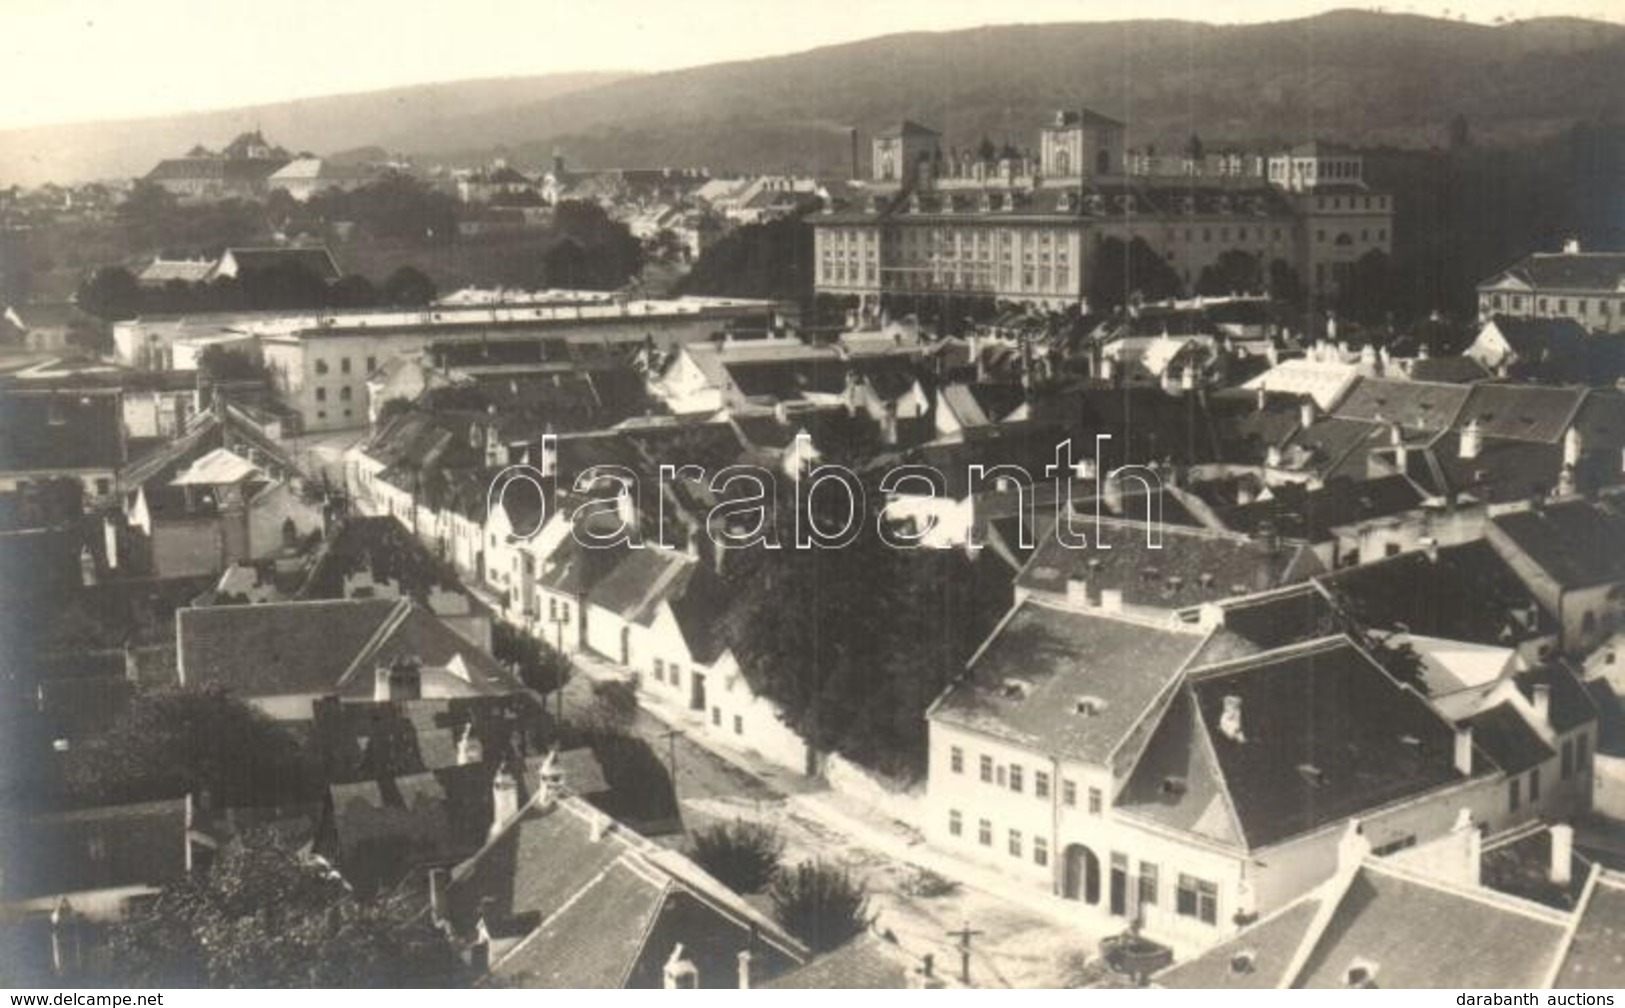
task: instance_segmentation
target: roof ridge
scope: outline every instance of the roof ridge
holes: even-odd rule
[[[1232,673],[1241,669],[1276,663],[1345,646],[1359,650],[1352,639],[1345,633],[1338,632],[1302,641],[1296,641],[1249,655],[1245,655],[1185,670],[1185,677],[1190,682],[1204,681]]]
[[[395,601],[391,609],[343,672],[335,685],[335,689],[341,689],[349,684],[362,664],[378,651],[383,645],[400,627],[416,607],[409,597],[403,597]]]
[[[1473,887],[1454,885],[1429,874],[1395,864],[1391,860],[1372,856],[1362,860],[1360,871],[1370,870],[1406,882],[1523,915],[1529,919],[1551,924],[1566,924],[1572,914],[1481,885]]]

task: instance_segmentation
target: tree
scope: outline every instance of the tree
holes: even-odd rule
[[[562,687],[572,676],[572,664],[565,654],[500,620],[493,623],[492,655],[503,663],[516,665],[519,676],[526,687],[541,693],[550,693]]]
[[[1100,241],[1088,290],[1088,297],[1091,310],[1098,312],[1142,300],[1155,301],[1177,296],[1182,286],[1179,276],[1143,239],[1137,237],[1127,244],[1115,237],[1107,237]]]
[[[378,302],[379,294],[374,284],[367,278],[358,274],[351,274],[342,277],[329,286],[327,301],[331,306],[345,308],[366,308],[375,306]]]
[[[737,819],[731,823],[719,823],[695,833],[691,845],[691,857],[711,874],[741,894],[761,892],[772,880],[778,871],[784,844],[776,829],[768,825]]]
[[[1299,307],[1304,305],[1307,292],[1295,269],[1285,260],[1277,258],[1271,261],[1268,271],[1268,290],[1273,300]]]
[[[169,688],[140,693],[106,732],[69,751],[65,772],[68,788],[78,799],[91,804],[109,804],[206,794],[220,804],[271,804],[309,800],[316,791],[315,777],[297,739],[264,715],[219,687]]]
[[[1356,260],[1339,285],[1336,301],[1338,315],[1363,323],[1373,324],[1390,316],[1395,308],[1395,284],[1389,256],[1374,248]]]
[[[167,889],[149,910],[113,926],[107,950],[107,981],[123,986],[168,987],[463,987],[471,978],[450,943],[408,897],[371,900],[360,898],[326,866],[304,859],[291,844],[271,831],[250,831],[227,847],[208,871],[191,876]]]
[[[1197,293],[1209,297],[1220,297],[1229,295],[1261,292],[1264,287],[1264,278],[1259,257],[1238,249],[1230,249],[1221,253],[1215,262],[1202,270],[1197,283]]]
[[[205,347],[197,356],[198,368],[211,382],[264,379],[268,376],[263,365],[248,352],[217,345]]]
[[[804,302],[811,299],[813,286],[813,229],[798,217],[787,217],[766,223],[745,225],[707,246],[678,286],[682,293],[738,297],[767,298]]]
[[[826,952],[838,947],[866,930],[871,920],[866,885],[853,879],[845,868],[818,861],[805,861],[789,871],[781,871],[773,880],[769,892],[778,921],[813,952]]]
[[[139,314],[142,308],[143,291],[135,277],[126,269],[114,266],[98,268],[78,289],[76,299],[78,306],[87,312],[107,321],[114,321],[132,318]]]
[[[420,307],[430,304],[435,298],[437,293],[434,283],[426,274],[412,266],[401,266],[394,270],[386,279],[383,286],[383,300],[390,305],[405,307]]]

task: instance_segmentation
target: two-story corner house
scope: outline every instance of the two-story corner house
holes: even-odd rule
[[[1029,598],[1021,601],[932,710],[927,836],[952,852],[997,866],[1034,887],[1079,902],[1081,912],[1141,925],[1148,934],[1185,948],[1202,946],[1291,901],[1329,877],[1336,865],[1338,835],[1350,817],[1359,817],[1378,850],[1401,848],[1446,831],[1462,807],[1481,819],[1504,810],[1504,776],[1465,728],[1457,730],[1414,690],[1400,685],[1345,636],[1326,637],[1259,653],[1241,638],[1224,632],[1113,617]]]

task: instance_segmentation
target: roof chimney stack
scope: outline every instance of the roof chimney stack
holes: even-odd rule
[[[1242,697],[1234,695],[1225,695],[1223,699],[1223,709],[1219,723],[1220,732],[1232,741],[1239,743],[1245,743],[1246,739],[1242,721]]]
[[[1569,237],[1564,241],[1563,248],[1564,254],[1571,255],[1576,255],[1581,254],[1582,248],[1580,240],[1576,237]]]
[[[1084,609],[1089,607],[1088,581],[1084,578],[1072,577],[1067,580],[1066,593],[1067,604],[1073,608]]]
[[[1541,683],[1533,685],[1532,696],[1532,705],[1536,716],[1543,727],[1551,728],[1551,688],[1549,684]]]
[[[449,870],[443,867],[430,868],[428,875],[430,908],[432,921],[437,925],[447,920],[447,886],[449,882]]]
[[[1454,764],[1456,771],[1465,777],[1471,777],[1473,766],[1473,728],[1469,725],[1457,727],[1454,744]]]
[[[1299,419],[1300,427],[1307,429],[1316,423],[1318,419],[1318,404],[1312,396],[1306,395],[1300,399],[1299,408]]]
[[[1476,459],[1480,454],[1482,447],[1482,431],[1475,417],[1460,431],[1459,440],[1459,457],[1464,460]]]
[[[517,816],[519,809],[519,783],[505,761],[493,777],[492,785],[493,813],[489,836],[493,838],[498,835],[506,824]]]
[[[737,954],[738,970],[738,989],[747,990],[752,988],[751,968],[753,955],[749,950],[742,950]]]
[[[1558,824],[1550,827],[1550,854],[1549,877],[1553,884],[1567,886],[1572,880],[1573,842],[1573,827],[1566,824]]]

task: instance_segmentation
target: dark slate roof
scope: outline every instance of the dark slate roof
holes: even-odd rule
[[[161,886],[185,876],[187,815],[185,799],[177,799],[26,816],[8,814],[0,823],[0,848],[6,855],[5,871],[0,873],[0,900],[13,901],[84,891],[143,885]]]
[[[910,971],[896,946],[872,934],[866,933],[762,986],[767,989],[903,989],[909,987]]]
[[[1475,421],[1484,437],[1551,444],[1560,443],[1587,395],[1584,389],[1486,383],[1473,386],[1453,426],[1458,430]]]
[[[1225,461],[1262,465],[1270,447],[1283,445],[1299,427],[1300,415],[1299,395],[1265,392],[1262,409],[1256,392],[1240,389],[1229,389],[1211,393],[1207,397],[1209,415],[1218,433]]]
[[[1221,602],[1225,629],[1262,649],[1271,649],[1324,636],[1332,624],[1334,609],[1326,596],[1314,583],[1304,583],[1273,592],[1254,594]]]
[[[1437,561],[1430,561],[1425,551],[1413,551],[1350,567],[1316,579],[1361,625],[1380,630],[1404,630],[1410,633],[1480,644],[1510,646],[1556,629],[1550,614],[1540,607],[1521,580],[1487,541],[1476,541],[1437,549]]]
[[[1207,950],[1194,958],[1178,963],[1155,976],[1153,982],[1158,987],[1176,989],[1274,989],[1289,981],[1287,973],[1311,925],[1322,906],[1322,898],[1317,890],[1306,897],[1293,902],[1232,938]]]
[[[243,247],[226,250],[237,264],[238,275],[297,266],[303,268],[324,281],[337,280],[342,273],[329,250],[324,247]]]
[[[1487,504],[1512,503],[1546,495],[1557,485],[1563,462],[1562,444],[1492,439],[1485,439],[1476,457],[1469,459],[1460,458],[1460,432],[1450,431],[1442,434],[1430,445],[1425,458],[1420,452],[1413,455],[1410,471],[1430,490],[1438,494],[1463,495]],[[1590,486],[1598,483],[1597,465],[1583,464],[1577,475],[1577,485]]]
[[[661,549],[645,548],[619,551],[619,559],[608,573],[587,591],[587,599],[591,604],[615,613],[625,620],[645,625],[651,621],[660,601],[686,581],[697,562],[685,554]]]
[[[475,856],[455,869],[448,893],[448,917],[456,934],[471,938],[482,917],[492,934],[519,936],[518,943],[493,953],[490,972],[503,984],[525,987],[661,987],[661,969],[679,941],[698,970],[701,987],[735,987],[737,980],[737,953],[752,948],[756,977],[764,982],[805,961],[805,952],[778,927],[678,853],[660,849],[574,798],[545,805],[529,805]],[[607,829],[594,840],[593,822],[607,823]]]
[[[437,770],[457,763],[458,742],[470,727],[486,759],[499,760],[503,755],[521,756],[534,752],[551,724],[536,697],[525,692],[492,696],[476,696],[387,702],[334,700],[313,705],[312,747],[319,752],[327,781],[344,782]],[[591,770],[583,786],[601,786],[601,772]]]
[[[1397,424],[1407,430],[1435,431],[1452,427],[1473,390],[1466,386],[1395,379],[1360,377],[1331,414],[1335,417],[1372,423]]]
[[[1548,505],[1539,510],[1530,509],[1500,514],[1489,519],[1497,529],[1566,590],[1587,587],[1625,578],[1625,517],[1613,505],[1574,500]]]
[[[1582,252],[1578,253],[1534,253],[1508,268],[1507,272],[1539,289],[1554,290],[1601,290],[1617,291],[1625,280],[1625,253],[1609,253]]]
[[[419,866],[452,864],[469,856],[481,848],[491,823],[493,765],[482,762],[444,767],[419,773],[330,786],[328,790],[332,808],[333,853],[347,874],[393,882],[405,870]]]
[[[1374,984],[1384,988],[1526,989],[1541,986],[1564,941],[1566,920],[1543,908],[1481,890],[1453,889],[1419,876],[1413,876],[1368,862],[1348,886],[1293,986],[1307,988],[1339,988],[1348,986],[1348,970],[1359,960],[1375,969]]]
[[[1514,681],[1521,693],[1532,701],[1536,685],[1546,685],[1550,691],[1550,714],[1554,730],[1559,733],[1565,733],[1598,719],[1599,712],[1587,690],[1566,663],[1553,662],[1515,673]]]
[[[1222,515],[1227,526],[1238,532],[1255,533],[1267,527],[1282,537],[1316,543],[1329,539],[1337,527],[1409,511],[1421,506],[1423,496],[1410,479],[1401,474],[1361,481],[1337,478],[1312,491],[1302,484],[1286,484],[1270,488],[1270,498],[1227,509]]]
[[[1454,730],[1414,692],[1401,687],[1345,638],[1329,639],[1246,659],[1190,677],[1186,688],[1195,707],[1197,729],[1204,733],[1246,849],[1256,849],[1461,779],[1453,764]],[[1231,738],[1220,726],[1226,697],[1241,699],[1243,739]],[[1177,744],[1177,731],[1159,728],[1148,749]],[[1198,798],[1194,788],[1181,795],[1164,795],[1159,805]],[[1163,725],[1176,719],[1172,708]]]
[[[506,670],[427,611],[408,600],[363,599],[310,601],[182,609],[177,615],[177,640],[184,683],[221,683],[246,699],[305,694],[359,696],[372,695],[374,668],[404,657],[416,657],[423,665],[423,695],[427,697],[509,693],[521,688]],[[468,679],[440,670],[460,656]]]
[[[84,394],[71,388],[53,389],[30,388],[26,390],[0,390],[0,471],[99,469],[115,470],[125,463],[125,447],[119,397],[115,394]]]
[[[1478,361],[1465,356],[1445,356],[1413,360],[1409,367],[1408,374],[1413,380],[1434,383],[1470,384],[1490,378],[1490,372]]]
[[[1096,763],[1105,763],[1141,720],[1154,700],[1175,680],[1204,637],[1194,630],[1111,618],[1028,599],[1017,605],[970,663],[968,673],[950,687],[931,709],[930,718],[1041,751]],[[1080,712],[1080,702],[1092,700],[1094,713]]]
[[[911,120],[903,119],[897,124],[881,130],[874,135],[878,138],[890,138],[904,136],[921,136],[934,137],[942,135],[936,131]]]
[[[1473,729],[1474,743],[1491,758],[1498,767],[1509,775],[1519,774],[1542,763],[1554,755],[1551,749],[1510,703],[1505,702],[1480,711],[1467,719],[1465,723]]]
[[[1069,548],[1053,536],[1046,536],[1017,579],[1018,589],[1064,596],[1070,578],[1084,579],[1092,598],[1098,602],[1102,589],[1120,590],[1125,604],[1180,609],[1219,599],[1274,588],[1309,577],[1323,569],[1307,548],[1269,543],[1243,535],[1165,524],[1157,528],[1159,548],[1149,547],[1145,523],[1102,520],[1103,542],[1093,540],[1094,523],[1086,510],[1079,523],[1091,542],[1088,548]]]
[[[1614,988],[1625,986],[1625,878],[1614,872],[1602,872],[1581,911],[1580,920],[1567,949],[1553,986],[1560,989]]]
[[[1383,425],[1367,421],[1323,415],[1307,428],[1298,428],[1283,444],[1283,464],[1286,469],[1317,472],[1324,481],[1337,478],[1364,479],[1367,469],[1367,449],[1390,444],[1390,431]]]
[[[1350,969],[1365,969],[1366,985],[1381,988],[1527,989],[1541,987],[1565,943],[1566,918],[1550,909],[1482,889],[1454,887],[1369,857],[1351,876],[1334,880],[1195,958],[1156,975],[1155,983],[1171,988],[1272,987],[1337,989],[1352,987]],[[1294,973],[1293,960],[1303,958]]]
[[[1486,845],[1481,858],[1481,882],[1488,888],[1563,911],[1578,910],[1581,898],[1594,864],[1578,850],[1571,851],[1570,880],[1566,883],[1556,883],[1551,879],[1552,832],[1547,828],[1537,828],[1516,834],[1506,842],[1498,842],[1493,846]]]

